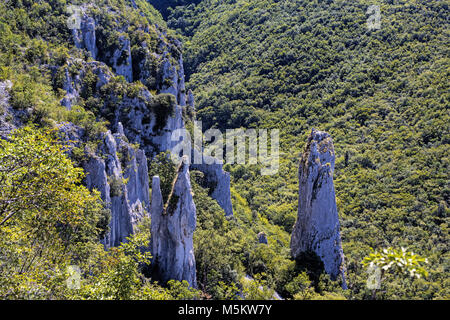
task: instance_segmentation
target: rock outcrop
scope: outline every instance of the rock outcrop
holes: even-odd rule
[[[341,274],[344,288],[346,288],[345,280],[344,257],[341,244],[340,227],[336,203],[333,177],[335,158],[333,142],[329,134],[313,129],[310,135],[304,152],[301,158],[299,168],[299,193],[298,216],[291,238],[291,253],[294,258],[300,257],[301,253],[314,252],[323,262],[325,271],[335,280]]]
[[[191,107],[194,111],[195,109],[195,98],[192,91],[190,90],[192,89],[189,89],[187,95],[187,100],[186,102],[189,107]]]
[[[144,179],[144,159],[150,160],[159,153],[171,150],[177,145],[179,141],[172,141],[172,135],[176,130],[185,129],[184,117],[187,113],[186,108],[194,109],[194,97],[191,91],[186,94],[185,79],[181,43],[170,36],[157,25],[139,25],[137,34],[128,33],[126,23],[117,29],[116,46],[106,47],[95,37],[102,32],[95,15],[90,11],[90,7],[84,7],[80,30],[72,30],[73,39],[77,48],[87,50],[95,61],[79,59],[69,59],[67,66],[55,71],[66,93],[61,102],[68,110],[88,97],[96,99],[96,110],[98,117],[108,120],[110,130],[117,133],[110,140],[107,133],[98,149],[102,155],[94,154],[87,163],[85,169],[92,176],[86,180],[90,188],[97,188],[101,191],[103,200],[111,205],[112,217],[110,238],[105,240],[107,247],[116,245],[132,232],[132,227],[146,209],[148,201],[145,195],[147,190]],[[217,201],[228,216],[233,214],[230,191],[230,175],[223,170],[222,164],[208,164],[204,163],[195,168],[204,173],[211,191],[211,197]],[[126,164],[136,171],[136,166],[143,169],[135,175],[130,172],[115,154],[115,150],[122,155],[122,148],[127,149],[128,142],[139,145],[140,150],[132,155],[132,163]],[[140,44],[138,51],[130,51],[131,42]],[[126,82],[121,82],[115,75],[123,75]],[[119,186],[122,180],[127,181],[126,186]],[[147,33],[149,37],[138,36],[139,33]],[[143,86],[131,81],[141,81]],[[128,154],[132,154],[132,150],[128,147]],[[107,194],[118,194],[113,197]]]
[[[0,81],[0,138],[4,138],[8,136],[10,132],[22,125],[21,117],[26,116],[27,112],[24,110],[16,110],[11,106],[9,102],[10,96],[9,92],[13,84],[9,79],[5,81]]]
[[[196,278],[196,269],[193,245],[193,234],[196,227],[196,209],[193,198],[190,181],[188,158],[185,156],[179,166],[177,176],[170,195],[166,204],[164,205],[160,187],[160,180],[158,176],[153,177],[152,184],[151,217],[151,237],[152,271],[154,277],[164,283],[172,279],[181,281],[186,280],[193,288],[197,287]]]
[[[67,66],[62,69],[62,79],[63,77],[62,85],[66,93],[60,103],[68,109],[70,110],[72,106],[77,104],[80,97],[81,92],[85,89],[83,85],[83,81],[87,74],[90,73],[94,74],[97,80],[95,84],[96,91],[100,89],[105,85],[108,84],[114,75],[106,64],[96,61],[87,62],[79,59],[69,59]],[[76,72],[72,74],[69,70],[76,70]]]
[[[132,55],[130,48],[130,41],[124,32],[126,28],[118,30],[121,34],[117,38],[118,47],[111,52],[105,52],[97,48],[95,34],[96,22],[89,14],[89,7],[84,7],[80,30],[73,30],[73,37],[76,47],[89,51],[92,57],[101,61],[88,62],[80,61],[70,61],[63,75],[63,86],[67,95],[60,101],[68,110],[75,104],[84,89],[83,80],[86,75],[94,73],[97,78],[96,91],[92,94],[104,100],[104,104],[99,108],[102,114],[110,123],[110,129],[117,132],[119,121],[123,124],[124,135],[132,142],[140,145],[149,159],[159,153],[171,150],[177,145],[179,141],[172,141],[172,133],[179,129],[185,129],[183,114],[188,112],[184,109],[194,110],[194,96],[191,90],[186,93],[184,67],[181,42],[172,38],[158,26],[138,26],[139,32],[154,33],[158,44],[157,50],[150,50],[152,44],[145,40],[140,43],[140,55]],[[228,216],[233,214],[230,191],[230,175],[223,170],[222,164],[208,164],[203,161],[201,165],[197,165],[193,168],[204,173],[211,191],[211,197],[217,201]],[[146,86],[140,89],[138,94],[132,97],[126,94],[120,99],[109,94],[105,100],[101,93],[104,86],[110,83],[111,79],[117,74],[122,75],[129,82],[139,80]],[[162,122],[161,115],[154,109],[161,110],[169,115]],[[68,69],[77,69],[76,74],[70,74]],[[173,96],[174,101],[168,101],[167,95]],[[160,94],[155,96],[154,91]]]
[[[93,94],[98,94],[106,103],[99,109],[105,116],[109,116],[110,128],[115,131],[119,131],[119,124],[123,124],[120,129],[130,142],[141,145],[140,147],[150,159],[160,152],[172,150],[179,141],[172,141],[172,133],[176,130],[185,129],[183,114],[183,106],[179,105],[175,99],[170,99],[169,94],[152,95],[146,87],[139,88],[139,94],[133,97],[126,95],[119,100],[113,95],[108,95],[105,99],[99,92],[112,81],[114,74],[106,64],[97,61],[87,62],[76,60],[69,62],[69,66],[63,71],[63,85],[67,95],[60,102],[69,109],[77,102],[83,89],[83,79],[88,74],[93,74],[96,78],[95,88],[97,91]],[[203,156],[201,164],[192,164],[193,169],[199,170],[204,173],[211,191],[211,197],[216,200],[228,216],[233,214],[230,190],[230,174],[223,170],[223,165],[210,157]],[[162,126],[158,127],[160,120],[154,110],[163,104],[165,105],[167,116]],[[79,66],[77,74],[70,74],[68,69],[76,65]],[[184,93],[177,88],[175,92],[179,97],[184,97]]]
[[[93,59],[97,59],[98,50],[96,44],[96,38],[95,29],[96,25],[95,20],[91,17],[85,14],[81,18],[80,29],[72,29],[72,34],[74,41],[76,47],[80,49],[86,49],[91,55]]]
[[[225,171],[223,168],[223,164],[218,162],[215,158],[203,155],[199,155],[199,151],[193,148],[192,155],[192,159],[196,159],[196,157],[201,157],[202,160],[200,164],[192,163],[190,168],[203,172],[206,180],[206,186],[210,191],[210,195],[219,205],[224,211],[227,216],[233,216],[233,211],[231,199],[231,182],[230,173]]]
[[[98,190],[102,193],[102,197],[111,210],[110,232],[103,241],[106,247],[116,246],[125,241],[127,237],[134,232],[134,228],[141,218],[148,215],[150,207],[148,173],[146,156],[142,150],[135,149],[127,142],[125,137],[119,133],[113,135],[108,131],[104,136],[100,150],[102,157],[96,156],[92,156],[84,167],[87,174],[86,180],[88,188],[94,188]]]
[[[110,63],[113,69],[116,74],[124,76],[127,82],[132,82],[133,80],[132,61],[130,44],[130,40],[124,36],[120,36],[118,39],[120,46],[118,49],[116,49],[112,55]]]
[[[176,280],[186,280],[192,287],[196,287],[196,271],[193,244],[193,234],[196,227],[196,210],[191,189],[189,173],[189,161],[185,158],[180,165],[169,200],[163,203],[158,177],[153,178],[152,201],[150,206],[148,171],[148,164],[156,154],[171,150],[179,141],[172,141],[172,134],[179,129],[186,129],[185,120],[193,115],[194,99],[192,91],[186,92],[186,88],[181,43],[157,25],[152,25],[146,20],[127,19],[127,15],[109,8],[99,8],[94,2],[81,7],[81,24],[71,29],[73,42],[78,51],[67,58],[62,64],[48,66],[54,87],[66,91],[60,103],[74,115],[73,122],[57,123],[61,139],[68,145],[66,152],[87,173],[83,183],[91,190],[98,190],[104,203],[110,214],[109,230],[101,241],[108,248],[119,245],[134,232],[139,221],[151,214],[152,218],[150,250],[153,255],[153,271],[161,281]],[[230,191],[230,176],[219,163],[210,164],[210,158],[197,168],[204,172],[212,196],[224,210],[227,215],[233,215]],[[9,105],[9,91],[12,85],[10,81],[0,82],[0,129],[0,137],[27,122],[34,109],[16,110]],[[76,106],[82,106],[85,112],[79,112],[81,118],[77,118]],[[100,223],[106,225],[107,210],[103,210],[104,218]],[[99,133],[104,123],[109,130]],[[138,10],[137,4],[131,1],[132,7]],[[110,24],[101,17],[111,18]],[[105,9],[108,15],[98,14]]]
[[[144,217],[149,215],[150,207],[147,159],[143,151],[130,144],[125,136],[120,132],[113,134],[109,131],[100,135],[101,141],[96,152],[85,149],[85,159],[82,164],[86,173],[85,184],[90,190],[94,189],[98,190],[105,205],[111,211],[111,218],[109,226],[109,232],[101,242],[107,247],[117,246],[133,233],[138,222]],[[85,138],[83,130],[70,123],[63,123],[59,128],[62,138],[73,147],[80,147]]]

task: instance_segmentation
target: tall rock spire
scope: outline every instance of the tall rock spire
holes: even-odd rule
[[[196,227],[196,210],[191,189],[188,158],[185,156],[179,166],[177,176],[167,202],[164,206],[160,186],[160,180],[158,176],[153,177],[152,186],[151,213],[151,253],[153,257],[152,266],[152,273],[154,277],[164,283],[172,279],[181,281],[186,280],[193,288],[197,287],[196,278],[196,269],[193,245],[193,234]]]
[[[344,257],[341,244],[340,227],[336,203],[333,176],[335,160],[333,141],[328,133],[312,129],[304,152],[301,158],[299,168],[299,192],[298,215],[291,238],[291,253],[294,258],[298,258],[302,252],[314,252],[323,262],[325,271],[335,280],[341,274],[344,289],[346,289],[344,262]]]

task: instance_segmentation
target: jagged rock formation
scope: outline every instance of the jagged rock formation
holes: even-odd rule
[[[152,212],[152,235],[151,246],[154,270],[160,280],[165,282],[171,279],[187,281],[193,287],[197,287],[195,261],[193,249],[193,234],[196,227],[196,210],[191,189],[189,173],[189,163],[186,159],[181,163],[168,202],[163,206],[158,177],[153,179],[152,204],[150,208],[148,172],[148,163],[157,153],[171,150],[179,141],[172,141],[172,133],[178,129],[185,129],[185,118],[190,115],[186,108],[194,109],[194,97],[192,91],[186,94],[185,79],[181,43],[170,36],[156,25],[141,23],[130,28],[126,21],[105,27],[102,17],[89,9],[97,6],[93,3],[83,7],[80,29],[72,29],[72,39],[78,51],[61,64],[48,66],[52,76],[52,85],[66,92],[60,103],[70,111],[78,105],[95,114],[98,121],[107,120],[108,132],[98,133],[99,127],[67,122],[57,124],[61,138],[69,147],[67,152],[77,164],[83,167],[86,174],[84,184],[90,189],[98,190],[105,205],[110,212],[109,231],[101,241],[107,248],[119,245],[134,233],[137,223]],[[230,175],[223,170],[222,164],[207,164],[211,162],[208,158],[198,169],[204,172],[213,196],[229,216],[233,214],[230,193]],[[9,105],[9,92],[12,82],[0,82],[0,128],[7,133],[25,123],[29,113],[33,113],[33,108],[16,110]],[[108,15],[118,17],[117,12],[110,11]]]
[[[127,82],[136,77],[145,84],[154,74],[156,82],[155,87],[159,89],[159,95],[153,95],[147,87],[140,88],[138,94],[134,96],[125,95],[119,100],[109,94],[104,104],[99,110],[109,120],[111,130],[118,131],[118,123],[122,122],[124,135],[132,142],[140,145],[150,159],[160,152],[171,150],[179,141],[172,141],[172,133],[178,129],[185,129],[183,117],[183,111],[189,101],[189,107],[194,108],[194,97],[191,90],[186,94],[183,60],[181,53],[181,44],[176,39],[168,43],[166,38],[167,34],[163,31],[158,30],[160,43],[159,48],[160,53],[149,51],[146,43],[141,43],[146,53],[137,61],[129,61],[129,65],[136,64],[140,66],[133,77],[125,77]],[[83,81],[87,74],[94,74],[97,80],[94,95],[99,95],[115,76],[108,65],[117,73],[117,64],[106,59],[106,63],[97,61],[87,62],[78,60],[70,61],[63,74],[63,87],[67,94],[60,103],[69,109],[75,104],[85,88]],[[199,165],[195,165],[194,169],[200,170],[204,173],[211,191],[211,197],[217,201],[227,215],[233,215],[230,190],[230,175],[223,170],[223,165],[214,163],[210,165],[204,161]],[[81,38],[93,39],[85,34],[92,29],[87,27],[80,30]],[[168,116],[164,119],[154,110],[163,109]],[[90,48],[96,53],[91,44],[78,45],[82,48]],[[125,48],[127,60],[131,59],[129,48]],[[77,73],[72,75],[68,70],[77,67]],[[90,21],[95,24],[84,15],[83,21]],[[103,52],[103,56],[112,56]],[[174,96],[173,100],[166,95]],[[151,69],[156,64],[156,70]],[[170,59],[177,56],[177,60]],[[77,44],[77,38],[73,39]]]
[[[169,150],[177,143],[171,140],[171,135],[174,130],[184,128],[184,123],[182,115],[183,111],[181,106],[177,105],[175,99],[171,100],[170,97],[162,95],[152,95],[146,87],[140,87],[137,95],[133,96],[126,95],[118,99],[113,93],[105,97],[101,94],[114,78],[114,74],[106,64],[97,61],[89,62],[78,60],[69,61],[68,65],[63,72],[63,87],[67,93],[60,103],[69,109],[75,104],[82,94],[85,89],[84,79],[89,74],[94,75],[96,80],[94,95],[98,96],[104,99],[104,104],[100,106],[100,112],[109,120],[111,129],[117,131],[120,123],[124,124],[122,129],[126,137],[131,141],[140,145],[150,157],[155,155],[160,152]],[[165,105],[166,110],[160,111],[166,115],[166,119],[160,119],[160,114],[155,113],[154,108],[161,108],[160,105]],[[73,67],[77,67],[77,73],[72,75],[68,70]]]
[[[171,279],[180,280],[178,281],[186,280],[193,287],[197,287],[196,278],[196,270],[193,246],[193,234],[196,227],[196,209],[193,198],[190,181],[188,158],[185,156],[180,164],[175,182],[171,193],[166,204],[164,206],[160,186],[160,180],[158,176],[153,177],[152,184],[151,217],[151,253],[153,257],[152,264],[152,269],[153,276],[164,283]]]
[[[115,50],[110,60],[111,60],[112,67],[115,73],[123,76],[129,82],[133,82],[132,60],[131,55],[130,40],[123,36],[121,36],[117,39],[121,46]]]
[[[340,227],[336,203],[333,177],[335,158],[333,143],[330,134],[312,129],[304,152],[301,158],[299,168],[299,194],[298,217],[291,238],[291,253],[294,258],[299,257],[301,253],[314,252],[323,262],[325,271],[335,280],[341,274],[344,288],[346,287],[344,269],[344,257],[341,244]]]
[[[151,45],[145,41],[140,42],[141,47],[138,54],[133,55],[131,51],[131,43],[129,38],[125,34],[121,35],[116,39],[117,47],[110,51],[103,50],[97,46],[96,29],[97,23],[93,17],[89,16],[89,6],[82,6],[83,13],[81,20],[80,29],[72,29],[72,35],[75,46],[80,49],[86,49],[94,60],[99,60],[111,67],[115,74],[123,76],[129,82],[139,80],[150,89],[155,89],[161,93],[170,93],[176,98],[177,104],[183,107],[186,103],[185,80],[183,61],[181,51],[181,44],[178,40],[170,38],[165,30],[160,29],[157,25],[151,26],[147,25],[138,27],[139,31],[146,33],[153,32],[157,34],[159,44],[156,52],[149,49]],[[126,28],[123,27],[119,32],[126,32]],[[132,2],[131,5],[136,6]]]
[[[88,188],[103,188],[106,177],[106,183],[104,191],[106,199],[110,198],[111,217],[110,228],[110,232],[104,241],[106,246],[115,246],[125,241],[126,237],[132,234],[135,226],[143,216],[147,216],[150,208],[148,173],[146,156],[142,150],[136,150],[128,143],[123,135],[119,134],[112,135],[109,131],[104,135],[103,144],[100,148],[102,155],[106,156],[106,160],[96,157],[92,157],[90,161],[84,166],[87,173],[87,184]],[[103,169],[104,166],[105,168],[98,177],[99,169]],[[109,197],[107,192],[109,188]]]
[[[98,50],[96,44],[96,37],[95,30],[96,24],[94,19],[85,14],[82,15],[81,20],[80,29],[72,29],[72,34],[74,41],[76,47],[80,49],[86,49],[91,55],[93,59],[97,59]]]
[[[100,118],[108,120],[110,130],[98,137],[100,141],[96,151],[84,149],[85,159],[82,163],[87,175],[85,181],[87,188],[99,190],[107,208],[111,211],[110,232],[103,241],[106,247],[115,246],[121,243],[132,233],[137,222],[149,212],[148,162],[158,153],[170,150],[179,142],[172,140],[172,133],[178,129],[186,129],[183,117],[188,102],[193,109],[194,97],[191,91],[186,95],[184,70],[180,42],[168,36],[166,32],[155,25],[146,25],[138,26],[139,32],[146,33],[150,36],[140,38],[138,54],[130,49],[131,39],[136,43],[136,35],[129,34],[124,23],[118,31],[117,46],[105,47],[97,33],[103,29],[99,27],[98,15],[90,14],[90,6],[83,6],[80,29],[72,29],[72,35],[75,46],[81,50],[85,50],[92,59],[69,58],[66,64],[60,67],[50,67],[55,86],[65,90],[65,97],[59,102],[69,110],[88,99],[95,99],[93,112]],[[221,164],[201,164],[198,169],[204,172],[213,197],[228,215],[233,215],[230,192],[230,176],[223,169]],[[0,83],[0,137],[5,137],[14,129],[23,125],[33,110],[13,108],[9,103],[9,91],[13,82],[7,81]],[[59,128],[62,135],[72,142],[66,141],[74,147],[79,148],[90,139],[87,133],[77,126],[70,123],[61,123]],[[116,75],[123,75],[126,81],[119,80]],[[131,81],[140,80],[144,86]]]
[[[179,76],[176,66],[172,65],[168,56],[167,52],[164,53],[162,68],[162,86],[161,93],[168,93],[178,98],[179,80],[178,82]]]
[[[90,190],[95,189],[99,191],[102,199],[111,211],[110,231],[102,242],[108,247],[116,246],[125,241],[128,236],[132,234],[137,223],[144,217],[149,215],[150,207],[147,159],[143,150],[138,149],[128,143],[127,138],[120,131],[114,135],[109,131],[101,135],[101,142],[96,153],[85,150],[87,159],[83,163],[83,167],[86,173],[86,185]],[[73,124],[65,123],[58,129],[67,141],[77,142],[76,147],[84,138],[84,132]]]
[[[130,38],[126,34],[126,28],[122,25],[115,47],[108,48],[102,47],[96,36],[99,22],[95,21],[95,15],[89,17],[89,7],[84,7],[80,30],[73,30],[72,37],[77,48],[87,50],[96,61],[86,61],[82,59],[70,59],[65,67],[54,71],[57,79],[61,79],[61,85],[67,93],[60,103],[70,110],[81,98],[96,98],[99,115],[108,120],[110,130],[117,133],[113,135],[108,133],[101,137],[102,142],[98,148],[99,154],[91,154],[84,167],[88,175],[86,180],[88,188],[96,188],[101,192],[102,198],[111,208],[111,216],[110,233],[104,241],[106,246],[114,246],[125,240],[133,231],[133,227],[148,210],[148,181],[145,181],[147,162],[159,153],[171,150],[179,141],[172,141],[172,133],[178,129],[185,129],[183,116],[188,100],[193,109],[194,99],[192,92],[186,96],[185,80],[181,44],[178,40],[170,38],[165,31],[156,26],[145,25],[137,27],[140,32],[152,34],[157,42],[156,47],[144,37],[140,41],[139,55],[130,50]],[[223,170],[222,164],[207,165],[205,163],[196,168],[204,173],[211,191],[211,197],[215,199],[228,215],[233,215],[230,191],[230,175]],[[130,161],[125,163],[116,154],[129,155]],[[127,83],[121,83],[115,75],[123,75]],[[134,150],[128,142],[139,145],[139,150]],[[144,86],[131,82],[139,79]],[[122,179],[128,183],[121,184]]]
[[[98,61],[87,62],[79,59],[70,59],[66,67],[62,70],[63,78],[62,88],[66,91],[64,98],[59,102],[69,110],[77,103],[84,88],[83,82],[88,73],[93,73],[96,77],[97,81],[95,85],[96,90],[100,90],[104,86],[109,83],[114,74],[109,69],[107,65]],[[76,73],[72,74],[69,70],[72,69],[76,69]]]
[[[195,98],[192,91],[190,90],[192,89],[189,89],[187,95],[187,105],[190,106],[194,111],[195,109]]]
[[[233,216],[233,210],[231,201],[230,180],[231,182],[230,173],[223,170],[223,164],[217,162],[214,158],[201,154],[202,160],[200,164],[191,163],[191,168],[197,170],[198,170],[204,173],[206,181],[206,187],[208,187],[210,191],[210,195],[220,206],[224,211],[227,216]],[[199,150],[193,149],[192,155],[192,159],[196,159],[196,157],[200,157]]]

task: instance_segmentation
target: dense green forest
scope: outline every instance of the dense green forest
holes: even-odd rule
[[[270,299],[275,292],[288,299],[449,299],[449,151],[450,134],[449,95],[448,4],[443,1],[380,1],[381,29],[368,31],[366,11],[372,1],[267,0],[129,1],[121,0],[95,1],[94,15],[103,23],[97,31],[100,56],[115,46],[118,33],[126,33],[130,40],[132,57],[140,57],[140,43],[145,40],[157,51],[158,37],[155,31],[141,33],[140,26],[157,24],[167,29],[167,38],[182,40],[187,87],[195,94],[197,120],[203,120],[203,128],[278,128],[281,136],[280,172],[273,176],[260,176],[258,166],[226,165],[231,174],[234,217],[226,218],[222,209],[210,196],[200,171],[191,171],[191,178],[198,219],[194,242],[199,287],[196,291],[183,282],[171,281],[166,286],[153,282],[144,271],[150,257],[139,249],[149,242],[148,221],[143,221],[140,231],[119,247],[105,250],[98,240],[107,232],[108,217],[98,193],[82,186],[84,175],[78,156],[70,158],[55,129],[58,123],[71,122],[85,129],[89,138],[85,148],[95,148],[99,134],[108,130],[108,115],[99,113],[99,105],[109,107],[116,102],[111,96],[135,96],[143,85],[155,91],[152,81],[128,83],[121,77],[113,78],[103,91],[97,92],[90,77],[84,78],[83,91],[77,105],[68,110],[59,104],[64,95],[62,74],[54,71],[72,64],[73,59],[91,61],[86,52],[75,48],[67,24],[69,2],[64,0],[38,1],[10,0],[0,2],[0,82],[11,81],[9,104],[18,111],[25,126],[0,143],[0,299],[239,299]],[[289,239],[297,214],[298,190],[298,160],[311,127],[330,132],[336,151],[335,185],[349,290],[344,290],[316,267],[315,260],[295,261],[290,257]],[[376,296],[366,286],[367,272],[363,259],[373,251],[388,247],[405,248],[427,258],[425,277],[416,278],[389,272]],[[149,173],[161,175],[162,184],[169,186],[175,174],[175,166],[160,155],[149,163]],[[67,288],[67,266],[76,264],[84,271],[81,290]],[[260,231],[267,235],[268,244],[257,243]],[[11,120],[0,117],[1,126]],[[0,102],[0,115],[7,108]],[[247,274],[255,281],[246,281]]]
[[[161,13],[164,18],[168,18],[167,17],[172,9],[178,6],[190,5],[194,4],[193,5],[197,4],[203,0],[149,0],[148,2],[156,9]]]
[[[440,1],[381,1],[381,27],[378,31],[366,28],[368,1],[224,1],[206,0],[195,6],[177,7],[168,19],[168,26],[184,36],[186,68],[189,86],[196,93],[197,115],[206,128],[254,127],[281,128],[281,166],[279,175],[268,177],[260,176],[256,167],[230,166],[236,191],[247,201],[252,211],[290,232],[296,217],[297,183],[297,166],[299,155],[311,127],[328,131],[334,139],[337,157],[335,184],[350,286],[355,297],[363,297],[360,289],[365,277],[360,261],[371,247],[405,246],[430,258],[430,277],[404,284],[392,281],[384,294],[385,298],[403,297],[430,298],[448,294],[449,134],[449,95],[448,4]]]

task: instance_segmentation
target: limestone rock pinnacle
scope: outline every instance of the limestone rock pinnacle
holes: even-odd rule
[[[299,193],[298,216],[291,238],[291,253],[294,258],[305,252],[314,252],[323,263],[325,271],[335,280],[341,274],[344,288],[346,288],[343,250],[341,244],[340,227],[336,203],[333,175],[335,162],[335,156],[333,142],[328,133],[312,129],[304,152],[301,158],[299,168]]]
[[[193,245],[193,234],[196,227],[196,210],[191,189],[188,158],[185,156],[178,169],[178,173],[173,185],[171,193],[166,204],[163,206],[163,199],[160,188],[160,180],[158,176],[153,177],[152,186],[151,213],[151,253],[153,257],[152,266],[152,272],[154,277],[162,282],[166,282],[172,279],[180,281],[185,280],[193,287],[197,287],[196,278],[196,269]]]

